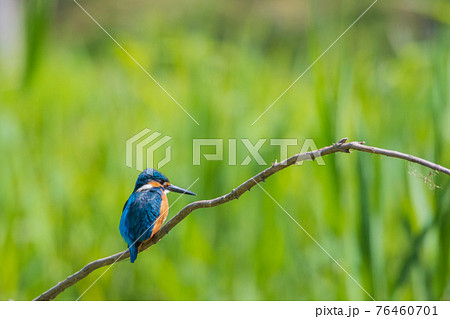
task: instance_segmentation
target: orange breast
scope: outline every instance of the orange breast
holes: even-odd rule
[[[162,200],[161,204],[160,215],[155,222],[155,224],[153,228],[152,233],[150,238],[160,229],[168,215],[168,210],[169,208],[168,201],[167,197],[165,193],[163,193]]]

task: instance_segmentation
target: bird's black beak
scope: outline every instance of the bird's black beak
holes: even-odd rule
[[[179,193],[191,195],[195,196],[196,194],[192,192],[177,186],[171,184],[167,186],[166,189],[170,191]]]

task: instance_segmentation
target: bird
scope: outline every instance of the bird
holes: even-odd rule
[[[131,263],[135,263],[140,246],[149,239],[161,228],[168,214],[169,205],[166,195],[169,191],[196,196],[196,194],[190,191],[171,184],[168,178],[160,172],[151,168],[146,168],[138,177],[133,191],[124,205],[120,221],[119,230],[121,235],[127,244],[130,252],[130,259]]]

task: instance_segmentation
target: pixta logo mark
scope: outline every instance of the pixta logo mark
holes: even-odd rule
[[[139,171],[143,171],[147,167],[152,167],[159,169],[171,161],[171,146],[165,146],[165,155],[163,159],[156,161],[155,152],[161,148],[173,138],[169,136],[162,136],[162,133],[155,131],[152,134],[150,129],[146,128],[127,140],[126,145],[126,167],[135,168]]]

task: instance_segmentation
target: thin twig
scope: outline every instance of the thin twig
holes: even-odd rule
[[[281,170],[296,163],[339,152],[349,153],[353,150],[393,157],[416,163],[429,168],[446,174],[450,176],[450,169],[420,158],[411,155],[398,152],[364,145],[364,142],[352,142],[346,143],[347,138],[344,138],[335,144],[322,148],[318,150],[294,155],[279,163],[274,163],[269,167],[243,183],[229,193],[219,197],[209,200],[202,200],[191,203],[186,206],[168,222],[147,242],[142,245],[140,251],[144,250],[160,241],[164,236],[193,211],[202,208],[218,206],[239,198],[239,197],[258,183],[265,181],[267,178]],[[127,250],[89,263],[80,270],[65,279],[33,300],[52,300],[65,290],[87,276],[95,270],[122,260],[129,258],[129,251]]]

